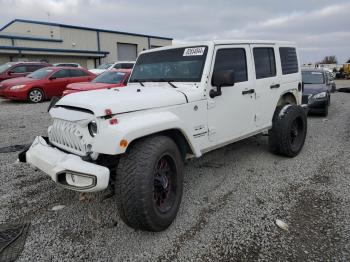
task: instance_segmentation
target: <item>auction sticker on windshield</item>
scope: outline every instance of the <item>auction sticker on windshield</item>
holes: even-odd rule
[[[194,48],[186,48],[184,51],[183,57],[184,56],[202,56],[204,54],[205,48],[206,47],[196,47]]]

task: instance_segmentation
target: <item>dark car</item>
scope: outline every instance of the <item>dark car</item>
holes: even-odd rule
[[[61,96],[67,85],[72,83],[92,81],[96,76],[87,70],[82,68],[64,67],[47,67],[38,70],[30,74],[26,77],[22,77],[14,79],[9,79],[0,83],[0,96],[12,100],[28,100],[34,103],[38,103],[55,96]]]
[[[42,62],[11,62],[0,65],[0,82],[4,80],[10,79],[12,78],[23,77],[35,71],[44,67],[51,66],[50,64]]]
[[[330,104],[330,92],[331,88],[325,71],[320,69],[302,69],[302,79],[304,87],[302,99],[302,103],[308,105],[309,113],[321,114],[324,116],[328,116],[328,108]]]

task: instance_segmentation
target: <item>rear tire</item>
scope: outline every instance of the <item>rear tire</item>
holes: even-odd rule
[[[307,130],[307,119],[306,114],[304,110],[301,106],[291,105],[284,106],[280,106],[276,108],[273,118],[273,125],[271,130],[269,130],[269,146],[272,152],[276,154],[285,156],[290,157],[294,157],[299,154],[304,144],[306,136]]]
[[[37,88],[35,88],[31,90],[30,91],[28,94],[28,100],[33,103],[39,103],[44,101],[44,93],[41,89]]]
[[[136,229],[151,231],[161,231],[166,229],[173,221],[178,211],[181,201],[183,189],[183,161],[179,149],[173,140],[165,136],[156,136],[139,140],[132,144],[125,154],[121,156],[117,169],[115,188],[116,190],[118,211],[122,219],[127,225]]]

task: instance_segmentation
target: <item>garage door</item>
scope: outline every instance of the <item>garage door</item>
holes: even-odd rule
[[[137,45],[133,44],[119,43],[117,43],[117,47],[118,61],[129,60],[127,61],[132,61],[136,60],[137,54]]]

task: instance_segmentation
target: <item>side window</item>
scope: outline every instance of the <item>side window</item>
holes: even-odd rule
[[[280,56],[281,60],[282,70],[283,75],[287,74],[291,74],[296,73],[299,71],[296,50],[295,48],[285,47],[281,47],[279,48]]]
[[[125,63],[121,65],[121,68],[124,69],[132,69],[133,68],[133,64],[129,63]]]
[[[69,70],[65,69],[63,69],[53,74],[52,77],[54,77],[58,79],[61,78],[68,78],[70,77]]]
[[[276,70],[275,57],[273,48],[262,48],[258,47],[253,49],[254,60],[255,64],[256,78],[259,79],[271,77],[276,76]]]
[[[235,82],[243,82],[248,80],[246,54],[244,49],[242,48],[234,48],[230,49],[220,49],[217,51],[214,68],[214,72],[220,70],[234,70],[235,74]]]
[[[23,66],[17,66],[11,69],[10,71],[12,71],[14,73],[25,73],[27,72],[27,68],[24,64]]]
[[[80,77],[89,76],[89,74],[82,70],[78,70],[77,68],[77,70],[69,69],[71,77]]]
[[[114,67],[114,69],[121,69],[122,68],[122,64],[116,64]]]
[[[27,68],[27,72],[33,72],[39,69],[43,68],[43,66],[39,65],[28,65]]]

